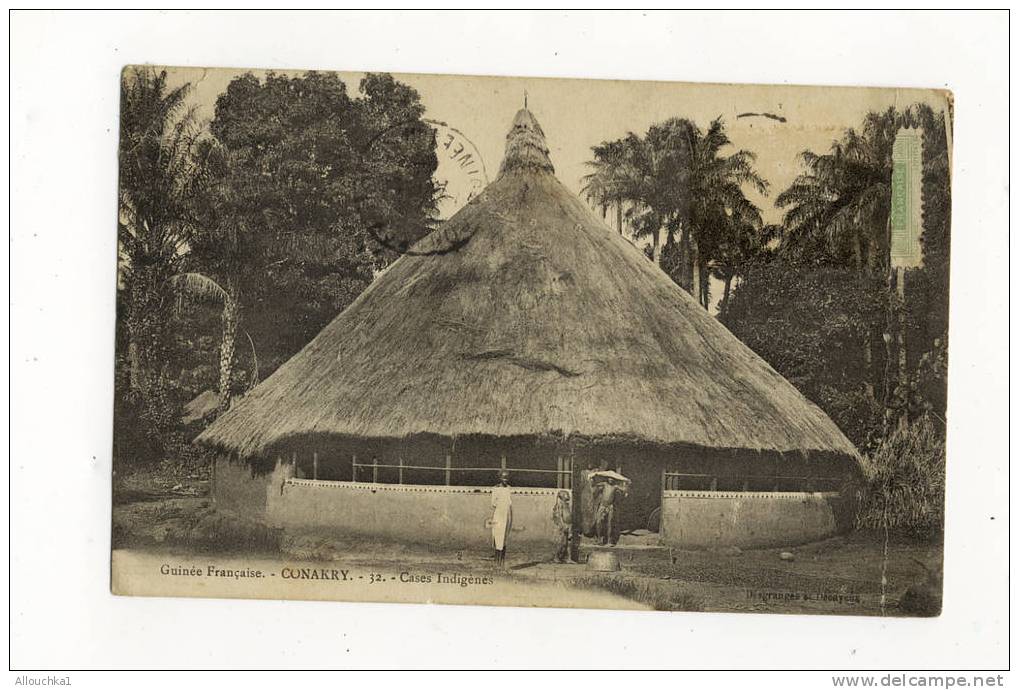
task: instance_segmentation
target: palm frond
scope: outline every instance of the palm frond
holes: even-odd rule
[[[176,313],[183,313],[189,301],[224,303],[229,299],[229,294],[221,285],[211,278],[203,274],[195,272],[188,272],[175,275],[168,280],[176,296]]]

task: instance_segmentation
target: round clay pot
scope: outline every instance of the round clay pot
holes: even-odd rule
[[[602,572],[612,572],[621,570],[618,558],[616,552],[599,550],[591,553],[588,559],[587,569]]]

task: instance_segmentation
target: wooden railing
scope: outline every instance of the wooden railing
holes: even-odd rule
[[[672,472],[663,471],[662,486],[663,490],[671,490],[694,489],[710,491],[717,491],[720,479],[724,483],[742,482],[741,491],[750,491],[750,484],[769,486],[771,491],[779,491],[779,485],[791,483],[797,486],[799,491],[810,492],[838,490],[842,480],[838,478],[795,475],[742,475],[737,477],[713,474]],[[691,482],[684,482],[688,485],[683,487],[683,479],[697,479],[700,486],[694,487],[690,486]]]
[[[444,485],[452,485],[454,473],[472,472],[493,473],[492,485],[496,483],[500,472],[509,472],[512,480],[512,476],[522,474],[555,475],[555,488],[572,488],[572,462],[571,458],[557,457],[557,469],[545,469],[507,466],[505,457],[499,467],[468,467],[452,465],[451,456],[446,456],[445,466],[431,466],[408,464],[400,458],[398,464],[379,463],[376,457],[370,463],[358,462],[356,455],[352,461],[352,481],[368,481],[379,484],[379,470],[395,470],[397,475],[397,484],[404,484],[404,471],[409,471],[443,472]]]

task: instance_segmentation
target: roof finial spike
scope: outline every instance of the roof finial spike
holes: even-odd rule
[[[528,97],[527,91],[525,89],[524,91],[524,109],[527,109]]]
[[[544,138],[544,134],[536,119],[526,106],[527,95],[525,93],[525,107],[519,110],[514,117],[512,125],[507,135],[506,153],[499,173],[512,169],[528,169],[555,172],[548,155],[548,148]]]

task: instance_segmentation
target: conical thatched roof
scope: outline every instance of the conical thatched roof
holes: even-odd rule
[[[827,416],[712,317],[629,242],[609,228],[555,178],[542,131],[531,113],[522,109],[514,119],[500,176],[469,204],[392,265],[308,345],[218,419],[198,441],[248,456],[295,436],[315,435],[398,438],[416,434],[516,436],[551,435],[736,449],[833,452],[856,457],[854,447]]]

